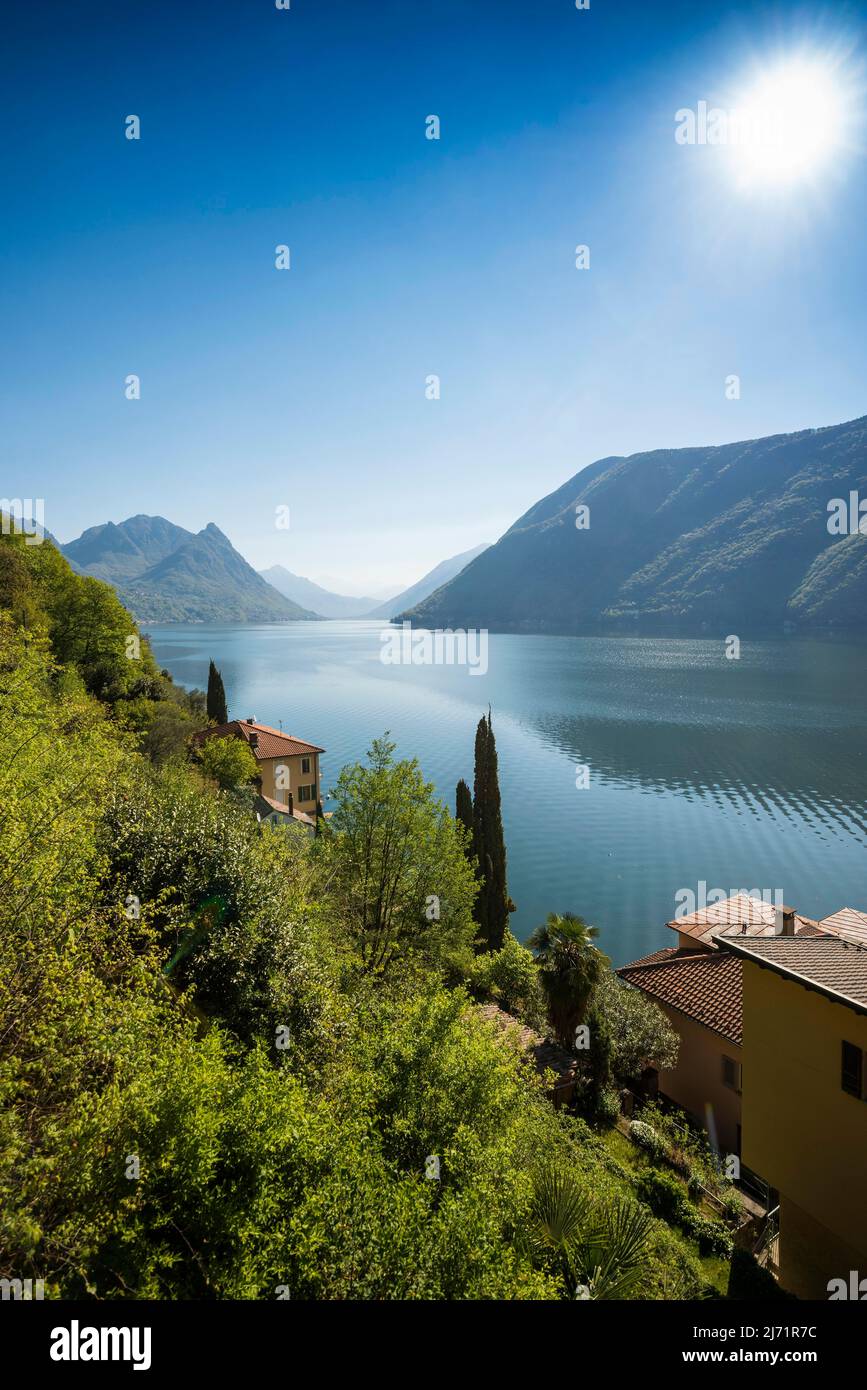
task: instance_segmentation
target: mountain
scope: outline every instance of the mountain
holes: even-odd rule
[[[211,522],[199,533],[190,532],[159,517],[136,516],[119,524],[109,523],[89,529],[61,550],[82,573],[111,582],[130,611],[141,622],[188,622],[192,621],[265,622],[315,618],[316,614],[290,601],[265,582],[233,547],[227,537]]]
[[[334,593],[303,577],[297,576],[280,565],[274,565],[269,568],[258,572],[261,577],[283,595],[302,606],[311,608],[324,618],[350,618],[366,616],[377,603],[376,598],[346,596]]]
[[[136,578],[167,557],[193,537],[192,533],[160,517],[137,515],[119,524],[111,522],[89,528],[76,540],[63,547],[64,554],[83,571],[93,576],[114,583]]]
[[[830,535],[828,503],[856,492],[867,500],[867,416],[847,423],[720,446],[662,450],[596,461],[527,511],[497,543],[426,600],[396,614],[422,626],[560,633],[606,631],[712,633],[780,632],[784,625],[867,630],[867,534]],[[577,506],[589,507],[589,526],[577,527]]]
[[[454,579],[465,567],[490,548],[487,544],[483,544],[442,562],[413,585],[400,593],[396,597],[380,604],[362,616],[388,619],[419,604],[443,585]]]

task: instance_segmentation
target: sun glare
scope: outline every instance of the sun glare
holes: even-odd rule
[[[846,128],[853,111],[855,93],[849,90],[842,70],[832,60],[821,57],[791,57],[757,73],[728,113],[728,138],[733,170],[739,182],[749,186],[787,185],[811,177],[841,157],[846,143]]]

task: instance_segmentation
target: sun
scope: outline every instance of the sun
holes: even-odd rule
[[[788,58],[758,74],[729,114],[729,144],[734,172],[741,184],[791,185],[815,174],[842,153],[845,141],[846,95],[839,70],[831,63],[818,58]]]

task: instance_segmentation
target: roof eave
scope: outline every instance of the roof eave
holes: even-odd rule
[[[815,992],[831,1001],[849,1008],[858,1014],[867,1017],[867,1003],[853,999],[849,996],[811,979],[775,961],[761,956],[745,948],[740,942],[722,938],[725,949],[731,950],[734,954],[797,984],[809,991]]]

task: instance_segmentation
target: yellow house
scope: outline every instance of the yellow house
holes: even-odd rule
[[[199,735],[199,739],[237,737],[245,741],[257,762],[260,807],[256,806],[261,818],[272,820],[294,819],[315,827],[317,803],[321,800],[320,757],[326,750],[248,718],[209,728]]]
[[[740,1155],[742,1046],[741,1031],[741,961],[713,948],[704,950],[668,948],[623,967],[616,972],[626,982],[644,992],[664,1012],[681,1041],[676,1067],[659,1071],[656,1080],[659,1092],[683,1109],[706,1130],[721,1152]]]
[[[743,1046],[742,1029],[742,972],[740,960],[717,949],[730,940],[817,936],[822,926],[788,907],[767,902],[759,894],[739,891],[665,924],[677,934],[677,946],[664,949],[620,968],[617,972],[625,981],[647,994],[663,1010],[681,1041],[676,1067],[658,1072],[656,1084],[660,1093],[687,1112],[706,1131],[721,1152],[741,1155]]]
[[[780,1283],[800,1297],[827,1299],[841,1280],[851,1288],[867,1276],[867,950],[855,942],[829,935],[801,936],[719,941],[722,950],[739,958],[743,968],[743,1047],[745,1059],[742,1106],[743,1160],[779,1191],[779,1240],[778,1267]]]

